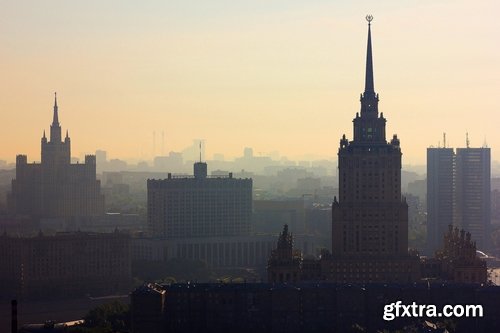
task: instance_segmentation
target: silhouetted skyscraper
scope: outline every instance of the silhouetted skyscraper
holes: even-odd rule
[[[428,210],[427,233],[427,246],[428,254],[433,254],[441,245],[441,241],[448,229],[448,225],[454,225],[471,233],[473,239],[477,244],[478,249],[487,249],[488,244],[491,214],[491,193],[490,148],[457,148],[455,153],[453,148],[427,148],[427,202]]]
[[[456,225],[471,234],[472,238],[476,242],[478,249],[483,250],[487,249],[489,245],[489,239],[491,212],[491,170],[490,148],[457,148],[456,153]]]
[[[358,282],[391,281],[400,282],[415,281],[419,275],[418,258],[408,256],[408,206],[405,199],[401,197],[401,152],[399,139],[395,136],[387,143],[385,130],[386,120],[378,110],[379,97],[374,90],[374,84],[370,22],[372,16],[367,16],[369,22],[366,64],[365,90],[361,97],[361,110],[354,119],[354,138],[351,142],[343,135],[338,153],[339,177],[339,201],[335,200],[332,207],[332,256],[330,272],[333,281]]]
[[[427,244],[426,251],[428,255],[433,255],[435,251],[441,248],[443,238],[448,229],[448,226],[454,224],[454,189],[455,155],[452,148],[427,148]]]
[[[58,116],[57,98],[55,98],[53,113],[53,121],[50,127],[50,142],[46,137],[44,132],[41,141],[41,163],[33,163],[27,164],[27,155],[17,155],[16,160],[16,179],[12,180],[12,190],[8,197],[9,210],[12,214],[29,215],[36,217],[48,217],[52,218],[65,217],[97,216],[104,214],[104,197],[100,191],[100,181],[96,180],[96,159],[94,155],[85,155],[85,163],[77,164],[71,164],[71,142],[67,131],[63,142]]]

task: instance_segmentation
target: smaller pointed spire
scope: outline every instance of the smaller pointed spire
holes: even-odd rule
[[[66,130],[66,138],[69,138],[68,130]]]
[[[53,125],[59,126],[58,115],[57,95],[57,92],[54,93],[55,98],[54,103],[53,123]]]
[[[46,134],[44,129],[43,134],[43,138],[45,139],[46,138]]]

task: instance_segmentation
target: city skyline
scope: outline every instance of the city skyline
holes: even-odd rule
[[[284,2],[246,4],[242,2],[207,4],[201,2],[139,5],[132,2],[69,4],[57,0],[48,7],[41,4],[22,2],[7,4],[0,15],[5,25],[5,33],[0,38],[7,50],[0,56],[4,74],[0,86],[5,95],[0,104],[3,123],[9,125],[0,134],[1,141],[16,143],[3,148],[0,158],[13,162],[17,153],[27,154],[38,161],[38,142],[51,111],[53,92],[58,90],[61,124],[72,136],[82,138],[73,149],[75,157],[104,148],[112,158],[150,159],[156,131],[156,151],[160,150],[161,135],[165,133],[165,152],[182,150],[196,137],[207,140],[207,157],[221,152],[228,160],[240,155],[244,147],[253,147],[255,152],[277,151],[292,159],[308,154],[335,160],[337,142],[330,142],[345,133],[349,139],[353,135],[342,127],[356,110],[363,74],[359,66],[365,44],[356,37],[363,33],[358,21],[370,10],[365,3],[343,4]],[[422,2],[404,5],[394,1],[384,1],[378,5],[373,27],[379,37],[373,52],[376,65],[376,84],[382,96],[380,103],[389,119],[387,135],[397,133],[405,147],[404,164],[425,164],[425,148],[438,145],[445,131],[449,147],[465,147],[465,133],[469,132],[471,147],[492,146],[492,160],[500,160],[495,144],[500,138],[493,121],[498,104],[495,98],[500,70],[497,60],[500,50],[493,42],[500,23],[493,16],[500,5],[488,0],[479,7],[471,1]],[[414,126],[416,121],[426,126]]]
[[[136,332],[239,331],[310,332],[402,330],[489,331],[499,327],[500,221],[500,162],[491,162],[491,149],[474,137],[476,131],[494,136],[493,147],[497,141],[495,129],[496,90],[493,36],[479,34],[480,28],[500,26],[484,21],[498,5],[472,6],[470,1],[426,0],[403,5],[395,0],[383,0],[376,6],[383,14],[362,9],[365,3],[343,4],[315,0],[306,4],[296,0],[203,2],[198,0],[138,3],[130,0],[71,4],[58,0],[42,5],[21,0],[0,14],[9,33],[0,37],[7,51],[0,58],[5,74],[0,84],[7,96],[0,101],[4,126],[0,139],[8,143],[0,153],[0,280],[5,280],[0,299],[12,301],[0,307],[0,328],[10,323],[12,333],[33,329]],[[54,85],[50,117],[43,111],[45,91]],[[2,158],[13,149],[15,169]],[[474,8],[482,19],[465,21]],[[460,126],[465,126],[462,145],[456,138]],[[454,38],[448,38],[450,25],[457,22]],[[427,165],[419,159],[420,150],[427,151]],[[411,308],[414,313],[408,316],[398,310]]]

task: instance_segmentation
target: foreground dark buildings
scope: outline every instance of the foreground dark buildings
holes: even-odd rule
[[[104,214],[104,197],[100,190],[100,181],[96,180],[96,160],[94,155],[87,155],[84,163],[71,164],[71,141],[67,131],[64,140],[62,138],[58,112],[57,98],[55,99],[53,113],[53,121],[50,127],[50,141],[45,135],[45,130],[41,142],[41,163],[28,163],[27,155],[16,155],[16,179],[12,180],[12,190],[7,199],[10,214],[20,216],[29,216],[35,218],[61,218],[98,216]]]
[[[437,285],[419,284],[381,284],[359,285],[325,283],[275,284],[257,284],[253,283],[231,284],[195,284],[175,284],[166,286],[146,285],[133,292],[131,298],[133,332],[312,332],[349,332],[353,324],[358,324],[369,332],[374,332],[378,329],[393,329],[400,328],[409,323],[416,322],[423,318],[404,318],[387,321],[383,321],[384,305],[401,300],[403,304],[410,304],[415,301],[419,304],[434,304],[439,308],[447,304],[482,304],[484,308],[484,318],[453,318],[457,325],[457,332],[500,332],[500,288],[475,285],[441,284]]]

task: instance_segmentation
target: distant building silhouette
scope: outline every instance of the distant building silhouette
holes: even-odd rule
[[[183,160],[182,153],[174,152],[170,152],[168,156],[158,156],[154,158],[154,168],[159,171],[174,170],[178,172],[180,172],[183,168]]]
[[[107,158],[107,152],[103,150],[96,150],[95,154],[96,158],[96,169],[97,173],[101,173],[106,169],[108,161]]]
[[[71,164],[71,142],[67,131],[63,142],[61,135],[61,129],[58,117],[57,97],[54,102],[53,121],[50,127],[50,142],[45,135],[45,130],[41,142],[41,163],[32,163],[28,164],[26,155],[17,155],[16,160],[16,179],[12,180],[12,190],[8,195],[8,204],[10,213],[17,215],[29,215],[35,217],[48,217],[53,218],[64,217],[98,216],[104,214],[104,197],[100,191],[100,183],[96,178],[96,159],[94,155],[85,155],[85,164]]]
[[[202,160],[206,160],[205,154],[206,150],[206,140],[202,139],[195,139],[192,141],[192,145],[182,150],[182,159],[185,161],[198,161],[200,152],[201,152],[201,158]]]
[[[306,234],[306,210],[304,204],[304,199],[300,199],[278,200],[254,200],[253,204],[255,228],[257,232],[275,234],[280,231],[285,223],[287,225],[290,231],[296,234]]]
[[[249,147],[245,147],[244,150],[244,155],[243,157],[247,159],[250,159],[254,157],[253,152],[253,148]]]
[[[251,230],[252,198],[252,179],[239,179],[233,178],[231,173],[226,177],[217,176],[213,177],[207,176],[207,163],[197,161],[194,165],[194,176],[190,177],[183,176],[177,177],[169,174],[167,179],[159,180],[149,179],[147,183],[148,189],[148,225],[154,237],[174,239],[196,237],[211,237],[248,235]]]
[[[330,267],[321,270],[328,272],[327,279],[338,282],[411,282],[419,279],[419,257],[408,254],[408,206],[401,194],[401,159],[402,155],[399,138],[395,134],[390,142],[386,142],[386,119],[378,110],[379,98],[374,89],[371,34],[369,22],[366,65],[365,90],[361,97],[361,110],[354,119],[354,138],[351,142],[344,135],[340,141],[340,147],[338,152],[339,178],[339,200],[334,200],[332,207],[332,260],[324,260],[322,264]]]

